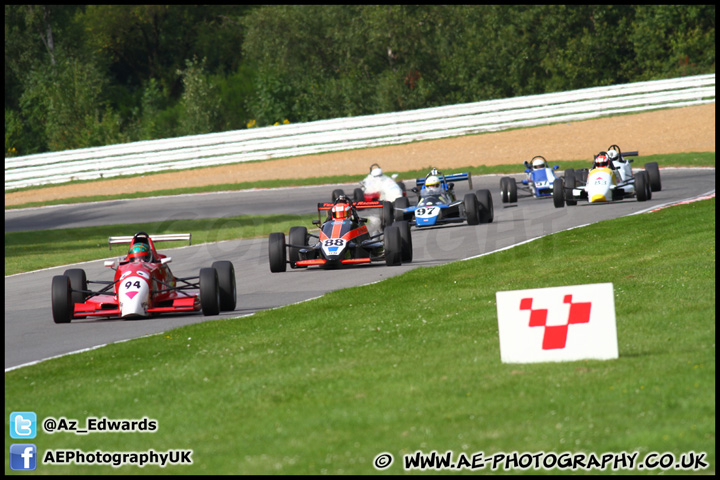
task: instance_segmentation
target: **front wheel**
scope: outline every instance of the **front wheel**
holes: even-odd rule
[[[402,261],[404,263],[408,263],[412,262],[413,258],[413,249],[410,225],[407,221],[395,222],[395,224],[399,230],[401,239]]]
[[[391,226],[384,230],[384,240],[383,238],[385,257],[386,265],[391,266],[398,266],[402,264],[402,241],[399,229],[397,226]]]
[[[339,196],[344,196],[344,190],[342,189],[334,189],[331,196],[332,198],[332,202],[335,202]]]
[[[639,202],[650,200],[648,193],[650,190],[646,171],[639,171],[635,176],[635,185],[636,197]]]
[[[307,228],[303,226],[298,226],[296,227],[291,227],[289,233],[288,240],[290,245],[298,245],[307,246],[307,238],[308,240]],[[300,248],[291,246],[289,249],[289,261],[291,268],[303,268],[301,267],[297,267],[296,263],[300,258]]]
[[[465,194],[464,201],[465,213],[468,225],[477,225],[480,223],[479,212],[479,206],[478,199],[475,194],[471,193]]]
[[[502,177],[500,180],[500,184],[501,202],[504,203],[508,203],[509,201],[509,194],[508,183],[509,177]]]
[[[272,273],[285,272],[287,267],[285,235],[281,232],[270,233],[268,247],[270,270]]]
[[[87,279],[85,271],[82,269],[68,269],[62,274],[69,278],[72,292],[71,300],[73,304],[78,303],[84,303],[87,297]]]
[[[70,279],[64,275],[52,277],[51,290],[51,304],[54,323],[58,324],[70,322],[74,313],[74,305],[72,301],[72,296],[70,283]]]
[[[564,183],[562,178],[556,178],[553,183],[553,194],[552,192],[553,199],[553,203],[556,208],[562,208],[565,206],[564,189]]]
[[[217,261],[212,264],[212,268],[216,269],[218,276],[218,285],[220,292],[220,307],[221,311],[233,311],[235,308],[237,303],[236,284],[236,278],[233,264],[229,261]]]
[[[571,176],[564,178],[564,188],[566,204],[569,206],[577,205],[577,200],[574,199],[572,191],[576,186],[576,179],[574,171]]]
[[[201,268],[199,276],[200,296],[200,300],[202,311],[205,316],[216,315],[220,314],[220,303],[221,305],[220,291],[218,279],[218,271],[214,268]]]

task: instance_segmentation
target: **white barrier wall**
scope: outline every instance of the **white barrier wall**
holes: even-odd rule
[[[135,174],[202,167],[395,144],[554,123],[574,121],[614,114],[687,106],[715,102],[715,74],[586,89],[400,112],[249,129],[40,154],[5,159],[5,190],[21,187]]]

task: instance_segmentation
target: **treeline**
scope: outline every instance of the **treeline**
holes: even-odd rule
[[[534,5],[530,6],[474,5],[352,5],[348,6],[104,5],[5,5],[5,156],[10,156],[126,142],[404,110],[715,72],[715,7],[711,5]]]

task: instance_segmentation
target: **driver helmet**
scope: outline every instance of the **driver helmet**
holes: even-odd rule
[[[375,177],[379,177],[383,175],[383,173],[382,169],[378,166],[377,165],[373,167],[370,172],[371,176]]]
[[[618,151],[614,149],[611,149],[607,151],[607,154],[610,160],[612,161],[616,161],[620,159]]]
[[[338,197],[338,199],[331,209],[331,214],[334,219],[338,220],[342,220],[346,219],[350,216],[351,210],[351,203],[344,197]]]
[[[435,194],[441,192],[440,183],[440,179],[435,175],[430,175],[425,181],[425,186],[429,194]]]
[[[533,170],[537,170],[547,168],[547,164],[545,160],[541,157],[537,157],[532,160],[532,168]]]
[[[595,168],[605,168],[609,167],[609,162],[608,153],[604,152],[600,152],[595,158]]]
[[[149,262],[150,260],[151,253],[150,249],[148,245],[144,243],[136,243],[130,247],[128,254],[128,260],[134,263],[142,261],[145,262]]]

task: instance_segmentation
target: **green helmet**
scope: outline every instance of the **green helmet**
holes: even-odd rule
[[[132,245],[128,254],[128,260],[133,261],[139,260],[146,262],[150,260],[151,253],[150,249],[148,245],[143,243],[137,243]]]

